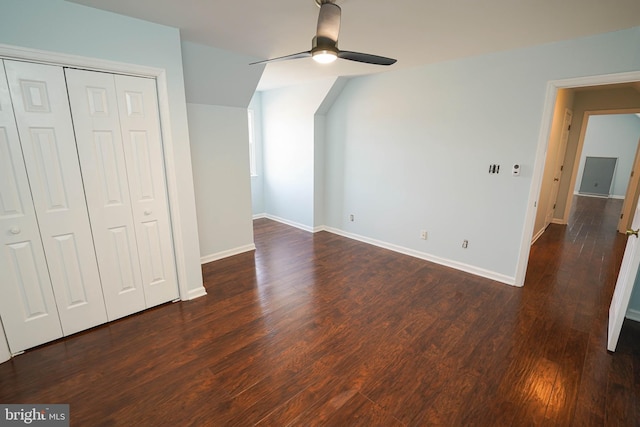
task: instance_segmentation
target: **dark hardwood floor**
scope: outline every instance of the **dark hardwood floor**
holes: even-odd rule
[[[327,233],[312,234],[264,219],[255,221],[256,252],[235,256],[203,266],[208,296],[196,300],[162,306],[29,351],[0,366],[0,403],[70,403],[73,426],[254,426],[358,426],[478,426],[575,425],[640,426],[640,326],[626,320],[616,354],[606,352],[607,313],[626,239],[614,231],[621,201],[578,197],[569,226],[552,225],[533,247],[525,288],[515,288]]]

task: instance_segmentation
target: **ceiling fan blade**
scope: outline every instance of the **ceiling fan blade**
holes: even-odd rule
[[[329,2],[321,3],[317,26],[317,33],[316,35],[319,41],[331,41],[334,46],[337,42],[340,28],[341,13],[341,9],[338,5]]]
[[[365,63],[377,65],[386,65],[384,66],[392,65],[398,61],[395,59],[389,58],[375,55],[363,53],[347,51],[338,51],[338,57],[343,59]]]
[[[294,54],[284,56],[255,62],[248,64],[251,65],[260,64],[280,61],[296,59],[303,58],[311,57],[311,51],[304,51],[306,52],[302,52]]]

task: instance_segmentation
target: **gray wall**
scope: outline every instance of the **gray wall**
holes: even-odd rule
[[[582,179],[586,157],[606,157],[618,159],[610,193],[611,197],[624,198],[627,188],[640,135],[640,118],[634,114],[622,114],[620,115],[592,115],[589,119],[585,136],[574,192],[579,192]]]

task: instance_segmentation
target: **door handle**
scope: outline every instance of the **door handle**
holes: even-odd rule
[[[640,230],[640,229],[636,230],[635,230],[630,229],[626,231],[626,235],[629,236],[633,235],[637,238],[638,238],[638,234]]]
[[[560,180],[558,178],[554,178],[554,182],[556,182]]]
[[[21,229],[17,227],[13,226],[15,227],[13,227],[9,230],[12,234],[16,235],[21,233]]]

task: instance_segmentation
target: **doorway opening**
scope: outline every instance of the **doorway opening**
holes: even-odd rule
[[[615,186],[612,185],[606,197],[623,199],[622,218],[617,228],[623,234],[631,220],[631,213],[638,199],[638,180],[640,173],[640,159],[638,151],[638,142],[640,138],[636,130],[632,130],[622,138],[620,132],[624,129],[628,130],[627,126],[631,121],[631,129],[637,129],[635,121],[640,119],[637,115],[640,111],[640,82],[629,85],[620,85],[609,90],[591,89],[591,95],[586,92],[587,96],[591,96],[595,93],[600,99],[613,104],[617,102],[624,107],[618,108],[598,109],[597,104],[592,108],[584,111],[581,126],[577,135],[578,140],[576,154],[571,158],[566,158],[564,162],[573,162],[573,172],[566,188],[569,192],[564,203],[564,210],[557,212],[556,217],[559,224],[567,224],[573,200],[571,194],[580,193],[586,158],[590,155],[605,153],[609,157],[617,157],[617,170],[615,174]],[[616,93],[611,91],[629,90],[634,89],[627,93],[631,98],[624,103],[615,99]],[[609,139],[605,136],[597,134],[603,132],[608,133]]]
[[[606,110],[587,110],[595,101],[587,99],[593,95],[588,92],[594,89],[585,89],[575,99],[578,110],[583,112],[580,132],[573,135],[574,155],[567,149],[567,137],[563,135],[561,143],[553,140],[554,134],[550,137],[539,201],[532,244],[537,240],[551,223],[568,225],[575,196],[612,198],[622,200],[618,223],[616,229],[623,234],[630,224],[633,209],[638,201],[640,174],[640,114],[640,92],[631,91],[631,103],[635,95],[638,107]],[[621,85],[615,92],[598,90],[596,102],[610,102],[610,98],[626,88]],[[567,135],[567,113],[563,122],[563,133]],[[564,191],[559,193],[559,189],[564,182]],[[562,94],[561,100],[567,98],[566,94]],[[567,99],[573,100],[572,93]],[[567,112],[572,111],[562,105]]]
[[[565,226],[563,234],[572,243],[571,235],[584,236],[584,230],[597,225],[598,244],[593,249],[601,254],[596,259],[614,259],[612,275],[598,276],[596,287],[604,289],[614,280],[616,284],[614,296],[624,291],[624,301],[619,297],[614,315],[609,309],[609,333],[611,337],[612,324],[622,326],[618,319],[630,316],[627,306],[632,313],[638,313],[628,304],[634,300],[631,292],[640,260],[635,254],[636,241],[628,242],[624,235],[617,232],[625,233],[634,213],[638,212],[635,208],[640,190],[638,184],[640,172],[640,84],[636,80],[615,85],[572,88],[555,88],[557,99],[549,128],[553,128],[560,116],[559,111],[565,110],[563,125],[566,125],[567,111],[576,111],[577,126],[567,128],[566,151],[561,162],[555,160],[562,157],[556,152],[539,154],[538,161],[542,161],[538,177],[540,185],[539,196],[550,193],[544,185],[545,172],[555,179],[558,166],[562,176],[550,182],[558,182],[557,198],[549,209],[553,209],[553,227]],[[620,138],[619,128],[602,126],[610,118],[616,118],[619,127],[620,119],[628,120],[630,131],[624,144],[624,150],[616,152],[616,140]],[[590,119],[593,126],[598,122],[606,135],[600,135],[600,144],[594,143],[598,138],[587,138]],[[567,269],[571,277],[584,269],[582,264],[572,266],[562,264],[561,269]],[[566,257],[575,261],[582,260],[583,249],[581,245],[579,252]],[[542,235],[549,224],[542,222],[543,229],[533,236],[533,242]],[[548,211],[543,210],[535,217],[549,219]],[[547,150],[552,150],[553,136],[551,130]],[[602,241],[617,242],[614,246],[605,248]],[[584,222],[584,217],[599,218],[596,225],[593,220]],[[597,205],[601,211],[594,216],[592,206]],[[605,182],[606,189],[598,189],[598,182]],[[620,249],[626,244],[624,262]],[[607,305],[611,299],[605,297],[602,302]],[[602,173],[605,166],[609,169],[608,173]],[[586,241],[592,241],[593,237],[586,237]],[[589,163],[590,159],[602,160]],[[534,221],[534,226],[539,225],[540,221]]]
[[[612,75],[596,76],[550,82],[548,86],[544,113],[533,176],[534,187],[529,197],[529,203],[525,219],[525,228],[521,245],[520,256],[515,278],[515,285],[524,286],[526,273],[532,241],[540,236],[544,231],[544,222],[536,221],[541,194],[549,189],[542,184],[546,165],[548,165],[547,150],[553,125],[558,116],[555,112],[559,107],[556,103],[562,99],[563,90],[572,94],[573,99],[564,99],[565,107],[571,109],[573,117],[568,137],[566,152],[563,158],[563,175],[558,184],[558,195],[551,223],[567,224],[573,201],[573,190],[576,184],[577,174],[589,115],[604,112],[640,113],[640,72],[631,72]],[[564,119],[564,108],[560,116]]]

